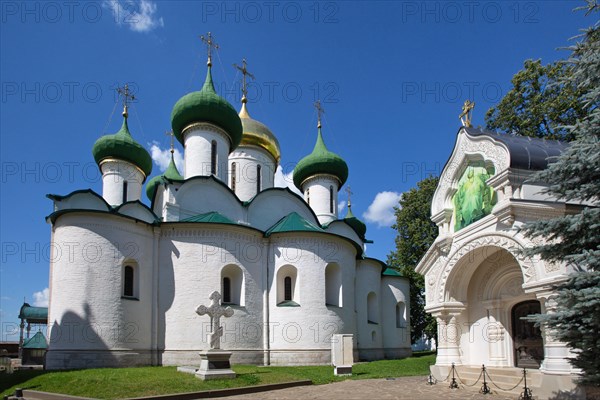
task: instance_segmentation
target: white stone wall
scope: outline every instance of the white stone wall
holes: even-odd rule
[[[274,186],[274,176],[277,164],[273,158],[266,151],[261,148],[250,146],[245,146],[236,148],[229,156],[229,174],[228,185],[242,201],[246,201],[258,194],[257,189],[257,166],[261,166],[260,191],[270,188]],[[232,164],[236,164],[235,190],[233,183],[233,171]]]
[[[235,265],[243,270],[245,286],[244,295],[244,306],[234,306],[234,317],[222,319],[224,332],[221,348],[260,355],[247,361],[262,362],[263,290],[263,282],[262,275],[267,256],[260,233],[246,231],[234,228],[228,229],[222,227],[198,228],[188,224],[182,225],[164,226],[160,243],[160,316],[158,329],[164,351],[163,364],[168,365],[198,362],[197,351],[209,349],[208,334],[210,330],[209,316],[198,316],[194,310],[199,304],[210,305],[209,295],[216,290],[221,291],[221,270],[228,265]]]
[[[355,295],[357,326],[357,338],[359,354],[359,358],[369,360],[383,358],[383,342],[382,317],[381,312],[382,298],[380,290],[381,288],[381,276],[382,268],[380,264],[372,260],[360,260],[358,264],[356,275],[356,284]],[[377,323],[368,323],[368,296],[370,292],[376,294],[376,308],[377,312],[371,318]]]
[[[279,234],[272,240],[272,250],[273,264],[269,265],[268,279],[269,283],[269,311],[270,363],[276,365],[328,364],[331,360],[331,335],[341,333],[353,333],[355,329],[354,318],[354,302],[353,293],[356,250],[350,245],[339,239],[328,238],[324,235],[317,236],[306,234]],[[340,265],[342,280],[343,308],[326,306],[325,267],[332,261]],[[297,271],[297,276],[294,300],[300,307],[288,307],[278,306],[278,287],[284,281],[277,271],[290,266],[295,267]]]
[[[131,163],[122,160],[112,159],[108,159],[101,162],[100,168],[102,173],[103,197],[109,204],[115,206],[123,203],[123,195],[124,181],[127,181],[127,196],[126,201],[133,201],[140,200],[142,187],[145,177],[141,170]]]
[[[408,279],[396,277],[383,276],[381,280],[381,293],[382,297],[381,306],[383,345],[386,358],[391,358],[404,357],[411,354],[410,321],[410,308],[409,283]],[[400,303],[404,305],[399,310],[401,315],[397,315],[397,311],[396,307]]]
[[[230,148],[229,140],[224,131],[212,125],[204,124],[195,124],[184,132],[184,142],[185,146],[184,159],[184,174],[185,180],[194,176],[207,176],[211,175],[211,157],[212,141],[216,141],[217,147],[216,170],[216,177],[227,184],[228,172],[228,156]]]
[[[317,216],[321,224],[325,224],[337,219],[337,204],[339,185],[339,181],[334,177],[330,175],[317,175],[317,176],[309,178],[302,186],[305,201],[309,204]],[[331,201],[331,191],[333,195],[333,199]],[[329,190],[331,186],[333,190]]]
[[[149,352],[152,348],[152,305],[155,298],[152,291],[153,269],[153,230],[144,224],[136,224],[125,219],[104,214],[69,214],[61,217],[55,224],[52,244],[51,297],[52,301],[49,310],[48,329],[50,341],[47,357],[47,368],[83,368],[152,363]],[[135,262],[139,289],[135,300],[122,298],[123,282],[123,265],[128,262]],[[83,350],[85,355],[74,357],[69,356],[73,350]]]

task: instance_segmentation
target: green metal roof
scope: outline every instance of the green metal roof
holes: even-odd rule
[[[114,158],[124,160],[130,162],[140,168],[144,173],[146,177],[149,176],[152,170],[152,159],[147,150],[133,139],[129,131],[127,121],[127,116],[124,116],[122,127],[116,134],[102,136],[94,144],[92,151],[95,161],[99,165],[102,160],[108,158]]]
[[[146,188],[146,195],[152,202],[156,188],[160,183],[164,182],[163,177],[171,180],[178,181],[183,181],[184,179],[179,172],[175,164],[173,154],[171,156],[171,160],[168,167],[162,175],[158,175],[154,177],[147,183]]]
[[[344,219],[344,220],[357,234],[360,238],[364,240],[367,228],[365,224],[359,219],[353,215],[350,204],[349,206],[347,214]]]
[[[265,237],[269,237],[270,235],[275,233],[290,232],[320,232],[325,233],[325,231],[319,227],[308,221],[301,216],[297,212],[292,212],[286,216],[281,219],[274,225],[265,232]]]
[[[242,124],[238,114],[231,104],[217,94],[214,88],[211,71],[211,67],[209,65],[205,82],[202,89],[188,94],[179,99],[172,110],[171,119],[173,132],[176,138],[183,144],[183,136],[182,131],[191,124],[199,122],[207,122],[215,124],[225,130],[229,136],[231,141],[231,146],[230,150],[234,150],[239,144],[242,138],[243,132]]]
[[[287,300],[277,304],[278,307],[299,307],[301,306],[297,303],[291,300]]]
[[[34,321],[41,321],[46,323],[48,318],[48,307],[31,307],[28,303],[24,303],[20,309],[18,319],[24,319]]]
[[[337,177],[341,183],[338,189],[345,183],[348,177],[348,167],[345,161],[338,155],[332,152],[327,149],[323,140],[320,127],[319,126],[317,140],[312,153],[300,160],[293,172],[293,179],[295,186],[302,191],[301,185],[306,179],[314,175],[321,174],[329,174]]]
[[[399,277],[403,277],[403,275],[401,273],[394,269],[390,267],[387,267],[382,273],[383,276]]]
[[[221,214],[217,212],[208,212],[210,213],[201,214],[184,219],[179,222],[192,222],[196,223],[200,222],[205,223],[213,223],[230,224],[237,225],[237,224]]]
[[[47,341],[45,337],[41,331],[38,331],[33,337],[24,340],[23,347],[25,349],[47,349],[48,345]]]

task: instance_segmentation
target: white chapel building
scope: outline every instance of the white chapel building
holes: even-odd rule
[[[65,196],[49,195],[55,207],[47,219],[51,226],[51,249],[62,249],[63,257],[51,256],[48,328],[49,342],[46,363],[48,369],[146,365],[191,365],[199,362],[198,351],[209,349],[210,318],[195,314],[196,305],[209,303],[209,294],[216,290],[222,294],[222,301],[234,309],[234,316],[223,319],[222,348],[233,352],[232,362],[271,365],[330,364],[332,334],[354,334],[355,361],[410,356],[409,281],[378,260],[365,257],[366,225],[352,214],[350,203],[346,217],[337,216],[338,193],[348,178],[348,167],[343,159],[326,148],[319,123],[314,150],[297,164],[293,177],[302,197],[285,188],[274,187],[274,174],[280,159],[280,146],[274,134],[262,123],[250,117],[244,96],[240,113],[214,91],[209,57],[207,77],[202,90],[185,95],[174,104],[171,121],[174,137],[184,146],[184,170],[179,172],[172,159],[167,171],[150,179],[153,161],[147,151],[135,141],[128,127],[128,112],[125,104],[122,127],[116,134],[100,137],[92,150],[102,174],[102,195],[89,189],[75,191]],[[141,202],[144,185],[151,207]]]
[[[539,243],[525,237],[521,229],[525,222],[580,212],[581,205],[562,202],[541,193],[545,183],[531,181],[532,174],[547,167],[549,162],[567,147],[563,142],[487,132],[470,127],[461,127],[458,133],[454,149],[442,172],[431,206],[431,219],[439,226],[439,235],[415,270],[425,276],[426,310],[436,318],[438,329],[437,357],[433,372],[440,379],[446,376],[453,362],[464,375],[477,378],[484,363],[492,377],[514,376],[503,382],[505,388],[518,381],[524,367],[528,369],[530,386],[536,396],[543,398],[573,389],[577,371],[569,364],[570,351],[566,344],[557,341],[548,330],[541,330],[525,319],[528,315],[553,312],[553,284],[563,281],[572,270],[567,264],[546,262],[537,257],[527,257],[522,251]]]

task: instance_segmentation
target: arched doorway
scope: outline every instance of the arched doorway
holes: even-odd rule
[[[544,356],[542,335],[540,328],[535,326],[535,323],[526,319],[527,316],[541,313],[541,307],[539,301],[533,300],[521,302],[513,306],[511,311],[512,327],[515,366],[521,368],[539,368]]]

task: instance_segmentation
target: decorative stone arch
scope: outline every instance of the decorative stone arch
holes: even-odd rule
[[[443,211],[452,209],[452,197],[457,189],[458,182],[468,163],[474,161],[483,161],[484,163],[493,165],[496,174],[503,171],[509,167],[510,157],[508,150],[504,145],[499,142],[494,141],[492,138],[483,136],[473,137],[467,135],[464,129],[460,129],[453,152],[445,166],[440,177],[439,183],[433,196],[431,212],[433,217]]]
[[[452,290],[462,279],[466,273],[472,273],[480,263],[471,262],[475,259],[485,260],[486,248],[495,248],[504,249],[515,258],[522,272],[524,284],[528,284],[538,279],[533,260],[529,257],[524,256],[522,252],[525,248],[523,244],[513,237],[499,233],[491,233],[482,235],[471,240],[464,244],[451,254],[437,281],[435,296],[438,303],[453,301],[451,297]],[[477,254],[478,250],[482,253]]]

